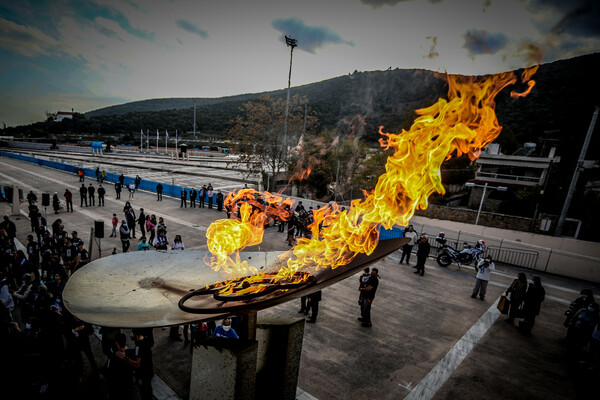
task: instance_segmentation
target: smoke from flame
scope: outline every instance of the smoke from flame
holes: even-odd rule
[[[314,211],[314,223],[310,225],[312,239],[300,238],[293,250],[293,255],[279,271],[275,280],[292,278],[299,269],[337,268],[350,262],[359,253],[371,254],[377,245],[380,226],[390,230],[394,225],[407,225],[416,208],[425,209],[428,205],[428,197],[435,192],[445,194],[440,172],[442,162],[453,156],[459,157],[465,153],[472,161],[476,159],[483,148],[497,138],[501,129],[495,114],[495,97],[504,88],[517,82],[517,77],[513,72],[484,77],[474,77],[447,75],[448,99],[440,99],[430,107],[417,110],[418,117],[408,131],[403,130],[399,133],[386,133],[380,126],[380,143],[384,149],[391,149],[395,152],[388,158],[385,168],[386,172],[380,176],[376,186],[363,200],[353,200],[350,209],[340,212],[337,203]],[[252,281],[260,277],[251,266],[239,262],[238,252],[245,247],[262,241],[263,222],[269,212],[282,216],[286,216],[285,203],[277,196],[266,193],[268,206],[251,211],[255,193],[241,191],[236,195],[229,195],[227,200],[251,196],[250,205],[241,205],[241,216],[239,220],[220,220],[211,225],[207,233],[213,268],[223,268],[237,277],[252,274],[247,280]],[[521,80],[530,86],[525,93],[514,93],[513,97],[526,96],[536,83],[529,78],[537,71],[537,66],[525,70]],[[241,288],[244,283],[235,283]],[[259,287],[252,290],[260,291]]]

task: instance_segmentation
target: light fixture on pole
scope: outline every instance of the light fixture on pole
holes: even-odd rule
[[[483,188],[483,192],[482,195],[477,214],[475,225],[478,225],[479,220],[482,207],[487,189],[494,190],[494,189],[500,191],[507,191],[507,187],[501,186],[489,186],[487,182],[483,185],[479,185],[472,182],[467,182],[465,185],[468,187],[478,187]]]
[[[283,156],[283,160],[287,162],[287,139],[288,123],[288,119],[290,96],[291,77],[292,65],[292,60],[293,52],[294,48],[298,46],[298,41],[289,36],[285,35],[285,40],[287,46],[291,47],[290,60],[290,64],[288,80],[288,85],[286,106],[285,115],[284,127],[283,150],[284,151]]]

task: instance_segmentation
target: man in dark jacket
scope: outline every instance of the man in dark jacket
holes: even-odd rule
[[[162,201],[162,199],[163,185],[160,183],[158,183],[156,187],[157,197],[157,201]]]
[[[196,208],[196,201],[197,193],[194,188],[192,188],[189,195],[190,199],[190,207]]]
[[[87,198],[87,194],[88,192],[86,186],[85,188],[85,184],[81,184],[83,185],[79,188],[81,202],[80,207],[83,207],[84,201],[86,208],[88,205]]]
[[[92,184],[91,182],[87,190],[88,191],[89,203],[91,206],[95,206],[95,189]]]
[[[73,212],[73,207],[72,198],[73,196],[71,192],[67,189],[66,188],[64,195],[63,195],[65,199],[67,212]]]
[[[186,209],[187,207],[187,192],[185,188],[183,187],[182,187],[180,196],[181,198],[181,202],[180,207],[184,207],[184,205]]]
[[[378,269],[374,267],[371,271],[371,275],[369,279],[366,283],[364,287],[358,288],[361,292],[362,301],[361,308],[361,317],[357,319],[362,322],[361,326],[366,327],[372,327],[371,318],[371,306],[375,296],[378,286],[379,282]]]
[[[536,316],[539,315],[541,308],[541,304],[545,298],[545,290],[542,286],[540,277],[537,276],[532,277],[528,288],[524,298],[523,311],[524,319],[519,322],[519,328],[522,333],[526,335],[530,335],[535,322]]]
[[[122,188],[122,184],[120,182],[116,182],[115,185],[116,199],[120,199],[120,196]]]
[[[106,192],[101,183],[97,191],[98,195],[99,206],[104,206],[104,197]]]
[[[322,299],[322,291],[320,290],[307,296],[307,308],[312,311],[309,318],[307,320],[308,323],[315,323],[318,315],[319,303]]]
[[[430,251],[430,245],[428,241],[427,236],[423,234],[420,239],[418,243],[417,258],[417,263],[415,267],[416,269],[415,274],[420,274],[420,276],[424,276],[424,271],[425,263],[429,255]]]

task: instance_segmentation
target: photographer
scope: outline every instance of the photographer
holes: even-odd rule
[[[492,262],[491,257],[487,256],[487,257],[479,261],[475,268],[477,272],[476,279],[476,283],[472,293],[471,298],[475,298],[479,294],[480,299],[483,301],[487,290],[487,286],[491,275],[491,271],[495,270],[495,264]]]

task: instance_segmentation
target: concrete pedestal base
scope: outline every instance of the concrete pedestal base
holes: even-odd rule
[[[245,399],[250,400],[254,399],[255,385],[255,376],[258,345],[256,341],[246,341],[216,337],[211,337],[195,348],[193,353],[191,374],[190,400],[213,399]]]
[[[202,342],[193,352],[191,376],[190,400],[211,399],[272,399],[292,400],[296,399],[296,394],[301,355],[305,319],[263,318],[256,321],[256,312],[241,317],[242,326],[241,331],[247,330],[244,335],[240,334],[240,340],[212,337]]]
[[[261,399],[272,398],[290,400],[295,400],[298,380],[305,320],[296,318],[261,318],[257,322],[256,338],[258,342],[258,356],[256,374],[256,386],[255,399]]]

